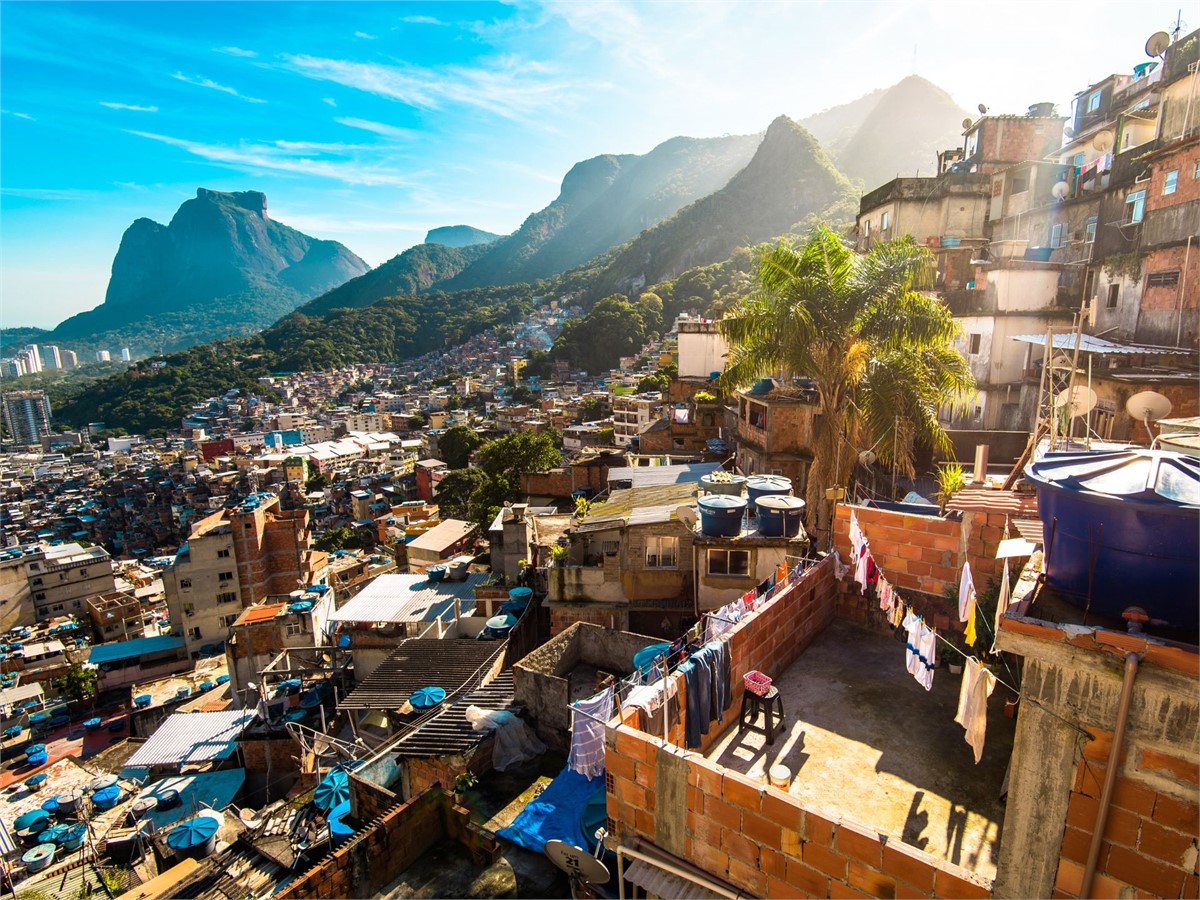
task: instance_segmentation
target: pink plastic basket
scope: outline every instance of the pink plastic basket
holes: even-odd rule
[[[746,690],[758,696],[763,697],[769,692],[772,684],[772,678],[757,670],[746,673],[744,677],[744,685]]]

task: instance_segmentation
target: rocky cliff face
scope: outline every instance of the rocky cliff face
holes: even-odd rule
[[[222,337],[267,325],[301,303],[369,270],[367,264],[339,243],[315,239],[269,218],[266,195],[254,191],[227,193],[200,188],[195,198],[184,202],[167,226],[143,218],[135,221],[122,236],[103,305],[60,323],[54,337],[85,339],[111,332],[132,344],[146,327],[146,319],[177,318],[169,314],[191,311],[203,319],[221,309],[221,319],[205,330],[205,338]],[[154,340],[161,345],[179,346],[173,334],[159,332]]]
[[[503,236],[465,225],[447,226],[431,229],[427,234],[424,243],[441,245],[446,247],[457,248],[489,243],[501,238]]]

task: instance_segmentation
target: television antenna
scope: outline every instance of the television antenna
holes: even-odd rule
[[[1132,395],[1126,402],[1125,407],[1128,414],[1133,418],[1143,422],[1152,443],[1155,439],[1150,427],[1151,423],[1166,417],[1172,411],[1172,403],[1168,398],[1158,392],[1147,390]]]
[[[1151,35],[1148,39],[1145,45],[1145,51],[1147,56],[1152,57],[1162,57],[1170,46],[1171,42],[1171,37],[1169,33],[1165,31],[1158,31]],[[1177,22],[1176,29],[1180,28]]]

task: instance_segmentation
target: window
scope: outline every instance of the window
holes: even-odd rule
[[[1086,243],[1091,244],[1095,242],[1098,220],[1098,216],[1093,215],[1088,217],[1086,225]]]
[[[1180,270],[1170,270],[1150,273],[1147,278],[1147,287],[1177,287],[1179,280]]]
[[[1108,287],[1108,291],[1106,305],[1106,309],[1114,309],[1118,307],[1119,293],[1119,284],[1110,284]]]
[[[47,598],[45,592],[40,592],[35,595],[35,600],[39,601],[43,601]]]
[[[85,578],[88,576],[88,570],[85,568],[79,571],[80,577]]]
[[[1028,170],[1014,173],[1011,178],[1011,194],[1016,194],[1025,192],[1029,189],[1030,177]]]
[[[1162,195],[1166,196],[1175,193],[1177,189],[1178,177],[1179,173],[1177,169],[1166,173],[1163,186]]]
[[[1198,159],[1195,164],[1195,168],[1194,170],[1193,177],[1200,180],[1200,159]]]
[[[286,628],[287,637],[296,636],[304,633],[303,622],[288,622]]]
[[[191,584],[191,579],[187,578],[183,578],[185,579],[180,579],[179,584],[181,589],[190,589],[192,585]]]
[[[1102,91],[1095,91],[1088,97],[1086,111],[1089,113],[1094,112],[1099,109],[1102,96]]]
[[[890,220],[890,213],[886,211],[881,214],[881,230],[885,231],[889,228]]]
[[[33,579],[31,583],[35,586],[39,586],[43,584],[43,579],[40,577],[38,577]]]
[[[980,352],[981,346],[982,335],[978,333],[973,333],[969,335],[969,340],[968,351],[969,355],[975,355]]]
[[[719,575],[744,576],[749,575],[749,551],[743,550],[732,550],[710,549],[707,553],[707,559],[708,575]]]
[[[191,640],[195,640],[197,641],[201,639],[201,629],[198,627],[193,627],[188,630],[188,638]]]
[[[678,555],[678,538],[671,536],[652,536],[647,538],[645,568],[676,568]]]
[[[193,604],[184,604],[182,608],[185,616],[189,617],[194,616],[195,608]]]
[[[218,603],[228,603],[237,601],[237,596],[236,592],[222,592],[217,595]]]
[[[228,571],[219,573],[219,581],[225,581],[232,580],[234,576],[232,571]]]
[[[1060,248],[1066,244],[1066,226],[1061,223],[1057,223],[1052,226],[1050,240],[1050,248]]]
[[[217,551],[217,558],[229,558],[231,553],[230,549],[226,548]]]
[[[870,237],[870,229],[871,223],[869,219],[863,221],[863,237]]]
[[[1127,224],[1132,224],[1139,223],[1144,219],[1146,191],[1145,189],[1133,192],[1126,196],[1126,202],[1129,212],[1127,219]]]
[[[238,617],[237,613],[232,614],[221,617],[220,622],[222,627],[230,629]]]

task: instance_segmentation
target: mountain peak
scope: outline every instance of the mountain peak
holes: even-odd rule
[[[499,235],[466,225],[455,225],[453,226],[444,226],[432,229],[427,233],[424,243],[429,244],[438,244],[443,246],[457,248],[492,242],[500,238]]]
[[[215,201],[219,203],[226,203],[249,211],[258,214],[262,219],[267,219],[267,199],[266,194],[258,191],[222,192],[197,187],[196,199]]]

